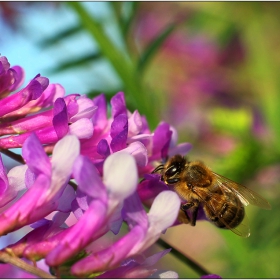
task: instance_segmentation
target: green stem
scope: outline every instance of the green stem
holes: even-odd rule
[[[162,239],[160,239],[157,241],[157,245],[158,244],[166,249],[168,249],[171,247],[172,249],[170,253],[176,257],[178,259],[179,259],[185,263],[190,267],[198,274],[201,276],[203,275],[212,274],[194,260],[188,256],[185,256],[187,255],[181,253],[178,249],[173,246],[172,246],[167,243]]]
[[[96,42],[99,46],[101,52],[109,61],[124,84],[126,88],[127,99],[130,101],[134,108],[138,109],[140,113],[146,115],[147,118],[152,128],[153,128],[158,124],[158,119],[156,119],[157,113],[158,108],[155,106],[155,102],[152,102],[153,95],[148,92],[143,90],[142,85],[142,78],[137,72],[135,67],[130,59],[129,55],[122,52],[111,40],[106,34],[103,29],[102,25],[85,9],[81,3],[77,2],[68,2],[69,5],[75,10],[79,17],[81,22],[84,27],[92,36]]]

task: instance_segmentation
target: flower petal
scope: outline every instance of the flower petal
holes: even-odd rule
[[[159,270],[154,273],[154,274],[147,278],[158,279],[178,279],[179,277],[178,273],[174,271],[167,271],[163,270]]]
[[[22,197],[9,208],[0,215],[0,225],[1,223],[0,231],[0,236],[7,233],[15,230],[23,226],[34,222],[39,219],[43,218],[54,210],[53,205],[45,205],[45,198],[46,200],[45,193],[46,193],[50,183],[48,177],[40,173],[35,182],[33,187],[26,192]],[[25,202],[28,201],[28,203]]]
[[[28,166],[35,174],[39,174],[42,173],[48,175],[46,176],[50,176],[51,166],[49,159],[44,150],[37,136],[33,133],[25,140],[22,150],[23,157],[25,160]]]
[[[131,155],[125,152],[121,152],[112,154],[105,160],[104,165],[104,169],[103,181],[110,195],[115,197],[120,200],[124,199],[133,193],[136,189],[137,184],[138,180],[137,168],[135,160]]]
[[[181,202],[180,198],[178,196],[175,192],[171,191],[163,191],[156,197],[152,205],[148,215],[150,224],[152,224],[155,230],[159,232],[163,231],[174,223],[178,215],[178,212],[180,208]]]
[[[92,198],[98,199],[96,198],[98,198],[104,201],[106,201],[107,196],[105,187],[97,170],[93,163],[91,162],[89,158],[82,156],[78,156],[74,164],[73,171],[73,173],[74,177],[78,184],[78,189]]]
[[[6,173],[5,168],[3,164],[2,157],[0,153],[0,196],[2,196],[5,192],[8,186],[8,178]]]
[[[57,211],[60,211],[66,213],[71,211],[72,210],[71,205],[72,202],[75,198],[75,192],[72,186],[68,185],[67,185],[59,199],[59,202],[57,207]]]
[[[152,152],[154,156],[156,159],[161,158],[166,158],[168,153],[168,148],[171,140],[172,132],[170,129],[170,127],[168,123],[162,122],[156,129],[154,133],[153,142],[153,148]]]
[[[128,131],[128,120],[126,115],[122,114],[119,114],[114,120],[111,126],[111,134],[112,140],[110,144],[110,146],[113,152],[115,152],[125,148],[126,146]]]
[[[142,130],[142,119],[138,111],[137,110],[129,117],[128,122],[128,137],[131,137],[139,134]]]
[[[47,255],[46,259],[46,263],[51,266],[56,266],[61,264],[69,258],[73,256],[85,248],[88,244],[94,240],[94,238],[98,232],[106,222],[106,217],[107,207],[102,202],[98,200],[93,200],[89,208],[75,225],[67,229],[67,233],[58,245]],[[79,238],[80,234],[82,234],[83,238]]]
[[[119,115],[122,114],[123,114],[127,115],[127,111],[125,101],[124,94],[123,92],[119,92],[114,96],[113,96],[111,100],[112,110],[112,117],[115,118]]]
[[[106,99],[104,94],[101,94],[93,99],[93,103],[98,107],[98,109],[95,113],[92,118],[94,126],[95,125],[101,127],[105,127],[105,126],[107,122],[107,108]]]
[[[147,149],[144,144],[140,143],[142,142],[137,141],[130,144],[129,144],[127,148],[121,150],[120,152],[127,152],[132,155],[135,159],[137,164],[139,167],[146,166],[148,162],[148,158]],[[118,153],[117,151],[116,153]]]
[[[135,244],[144,237],[144,232],[141,226],[136,226],[128,233],[111,246],[99,252],[94,253],[78,262],[71,268],[71,272],[75,275],[80,276],[78,277],[83,277],[92,273],[106,270],[109,267],[113,267],[119,263],[125,258],[126,258],[129,253]]]
[[[60,139],[67,134],[69,129],[68,124],[68,116],[66,104],[63,98],[57,98],[54,104],[53,115],[54,113],[53,120],[53,126],[57,134],[58,138],[59,139]]]
[[[137,193],[135,192],[127,198],[126,198],[124,202],[123,213],[123,217],[126,222],[127,222],[129,227],[131,228],[136,225],[140,225],[144,230],[147,230],[148,226],[148,218],[140,199]]]
[[[53,151],[52,162],[52,186],[51,188],[53,192],[55,189],[59,188],[68,181],[71,174],[74,162],[79,154],[80,148],[80,143],[76,136],[72,135],[67,135],[61,139],[55,146]]]
[[[86,118],[82,118],[73,123],[69,126],[69,130],[70,134],[76,135],[79,139],[88,139],[92,137],[93,135],[93,129],[94,131],[93,125],[90,119]]]
[[[105,158],[109,156],[110,154],[110,148],[106,139],[101,139],[98,144],[97,146],[97,150],[98,154],[99,154]]]

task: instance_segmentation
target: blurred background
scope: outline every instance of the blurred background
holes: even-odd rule
[[[193,259],[212,273],[220,275],[224,278],[279,278],[280,223],[279,188],[280,168],[280,4],[276,2],[82,2],[61,3],[50,2],[0,2],[0,54],[7,57],[12,66],[20,64],[26,71],[26,83],[38,73],[49,78],[51,83],[61,83],[68,93],[87,94],[92,97],[100,93],[105,93],[108,100],[118,91],[124,91],[128,107],[132,110],[138,109],[141,114],[146,115],[152,130],[163,119],[178,130],[179,142],[190,142],[193,146],[188,158],[202,160],[216,172],[256,191],[271,203],[273,209],[269,212],[249,205],[246,212],[250,222],[251,236],[245,240],[229,231],[217,229],[207,221],[199,221],[196,227],[181,225],[168,229],[162,238],[179,251]],[[169,254],[160,261],[161,268],[178,271],[180,278],[199,278],[198,274],[182,260]],[[156,252],[163,248],[156,245],[151,249]]]

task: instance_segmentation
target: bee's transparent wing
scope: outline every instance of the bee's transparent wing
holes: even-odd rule
[[[250,236],[250,231],[249,222],[247,217],[246,214],[245,215],[242,222],[236,227],[234,228],[228,227],[226,223],[224,223],[227,227],[229,229],[236,234],[242,237],[246,237],[245,238]]]
[[[224,224],[227,229],[229,229],[236,234],[242,237],[249,237],[250,233],[250,229],[248,220],[245,213],[245,215],[242,221],[237,227],[233,228],[228,224],[224,218],[219,216],[217,217],[222,224]],[[214,201],[217,200],[214,196],[208,202],[204,201],[204,202],[214,215],[216,213],[214,205],[220,202],[218,201]],[[221,189],[223,192],[229,190]],[[220,186],[220,183],[219,184]]]
[[[271,205],[265,199],[255,192],[225,177],[213,172],[216,178],[218,183],[222,188],[232,192],[236,194],[242,203],[246,206],[250,204],[257,206],[264,209],[271,209]]]

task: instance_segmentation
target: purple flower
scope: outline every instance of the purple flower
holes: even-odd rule
[[[0,148],[5,149],[22,147],[23,143],[32,133],[36,134],[42,144],[48,144],[47,151],[51,152],[55,143],[60,139],[67,134],[74,134],[80,139],[89,139],[93,134],[93,129],[92,118],[97,108],[89,98],[75,94],[64,97],[65,92],[62,86],[58,84],[50,84],[47,78],[37,75],[26,87],[19,91],[9,96],[10,92],[16,89],[22,81],[23,71],[20,67],[9,68],[9,63],[5,57],[0,57],[0,99],[1,112],[0,115],[0,135],[11,135],[0,139]]]
[[[46,262],[50,265],[57,265],[62,263],[70,257],[74,255],[98,237],[102,233],[109,230],[113,223],[119,220],[122,222],[120,212],[124,199],[136,190],[138,177],[136,164],[134,158],[127,153],[121,153],[113,154],[107,158],[104,164],[104,169],[103,182],[96,172],[92,163],[84,158],[80,158],[80,162],[78,161],[74,171],[74,176],[79,184],[81,192],[87,195],[90,201],[88,207],[75,225],[68,229],[67,233],[62,241],[47,255]],[[83,238],[79,239],[75,237],[83,230]],[[87,170],[85,175],[84,170]]]
[[[26,166],[24,167],[18,166],[9,171],[7,175],[4,167],[1,155],[0,156],[0,208],[4,206],[12,200],[17,197],[18,193],[25,189],[26,187],[24,182],[25,181],[21,179],[24,175],[27,168]]]
[[[39,73],[26,87],[16,93],[15,93],[0,100],[1,111],[0,116],[0,117],[5,118],[10,117],[12,112],[13,112],[19,109],[31,101],[39,98],[43,92],[47,87],[49,83],[48,79],[44,77],[41,77]],[[11,114],[8,116],[6,115]]]
[[[214,274],[207,274],[209,275],[204,275],[199,278],[203,279],[222,279],[222,277],[218,275]]]
[[[7,148],[12,148],[21,147],[26,139],[33,133],[35,133],[39,139],[41,143],[48,144],[55,144],[60,139],[67,134],[74,134],[80,139],[86,139],[91,137],[93,133],[93,126],[90,119],[95,112],[96,108],[90,99],[83,97],[76,99],[77,95],[71,95],[64,98],[60,97],[55,100],[52,109],[8,123],[2,125],[2,129],[3,133],[8,133],[12,134],[17,133],[22,133],[19,135],[11,136],[0,139],[0,146]]]
[[[147,125],[145,117],[140,115],[137,110],[132,113],[127,110],[123,93],[119,92],[111,99],[111,118],[107,118],[107,109],[104,94],[93,99],[94,105],[98,106],[98,110],[93,117],[94,132],[92,137],[81,142],[81,153],[89,157],[95,164],[102,175],[102,164],[108,155],[120,151],[127,151],[135,157],[140,177],[151,172],[154,168],[154,161],[161,160],[167,156],[173,155],[177,153],[186,154],[191,148],[191,144],[185,143],[177,145],[177,132],[168,124],[163,122],[159,124],[154,133],[150,131]]]
[[[134,258],[130,258],[122,262],[120,266],[116,268],[106,272],[96,277],[96,278],[100,279],[109,278],[146,278],[149,276],[153,276],[158,270],[152,267],[157,263],[157,261],[161,258],[166,254],[170,252],[171,248],[163,251],[146,258],[141,257],[141,255],[135,256]],[[178,278],[178,274],[170,271],[166,271],[158,274],[156,278],[166,278],[164,277],[159,277],[166,274],[167,278]]]
[[[104,175],[102,180],[93,164],[86,158],[82,156],[78,157],[75,163],[73,172],[75,180],[78,182],[78,194],[75,203],[72,204],[74,212],[79,219],[77,223],[56,235],[52,235],[50,238],[27,247],[24,253],[25,256],[30,258],[47,255],[46,262],[51,265],[57,265],[63,262],[83,249],[91,242],[95,240],[115,226],[117,220],[120,227],[122,221],[121,216],[121,207],[124,199],[136,190],[137,182],[137,169],[133,157],[124,152],[111,155],[105,162],[104,167]],[[76,237],[83,231],[83,238]],[[86,200],[82,198],[86,196]]]
[[[0,57],[0,95],[1,99],[5,97],[15,90],[20,87],[23,82],[24,74],[23,70],[21,67],[17,66],[10,68],[10,65],[6,57]]]
[[[72,187],[68,185],[74,161],[78,155],[79,151],[79,142],[75,136],[67,136],[62,139],[56,144],[53,152],[52,161],[48,158],[34,133],[25,142],[23,148],[23,156],[27,164],[28,168],[24,175],[30,175],[25,177],[26,186],[30,186],[23,196],[9,208],[0,214],[0,225],[1,223],[0,234],[2,235],[43,218],[47,215],[56,210],[67,212],[71,211],[71,202],[74,198],[74,192]],[[27,169],[23,165],[22,169]]]
[[[150,174],[156,164],[169,156],[187,153],[191,147],[190,143],[177,144],[177,134],[175,129],[165,122],[160,123],[154,132],[150,131],[145,117],[140,115],[138,111],[131,112],[127,110],[123,93],[119,92],[111,100],[111,115],[107,117],[107,106],[104,94],[92,99],[76,94],[65,96],[63,87],[57,84],[48,85],[48,80],[38,75],[23,89],[10,95],[22,81],[22,72],[19,67],[11,69],[6,59],[1,57],[0,66],[0,91],[3,110],[0,119],[0,148],[5,149],[22,147],[22,156],[26,164],[14,167],[7,173],[0,157],[0,236],[29,225],[32,230],[15,243],[8,246],[16,256],[36,261],[43,258],[49,267],[63,268],[69,259],[73,260],[73,265],[68,267],[69,273],[80,277],[98,273],[100,278],[116,275],[120,277],[147,277],[153,275],[158,271],[153,267],[159,259],[170,251],[166,250],[149,257],[144,256],[145,251],[159,239],[161,233],[176,223],[181,201],[177,194],[169,189],[160,179],[159,174]],[[116,235],[116,240],[110,245],[103,246],[102,250],[92,250],[92,244],[99,244],[103,236],[110,231]],[[119,232],[123,222],[127,223],[129,230],[120,236]],[[149,201],[151,207],[148,213],[144,210],[142,203]],[[145,177],[144,181],[139,185],[139,177]],[[76,219],[69,225],[70,216]],[[47,215],[55,213],[51,220]]]
[[[54,216],[52,220],[52,221],[45,219],[40,220],[32,224],[31,227],[34,228],[34,229],[17,242],[8,246],[12,250],[15,255],[19,257],[23,257],[25,253],[28,257],[28,250],[26,250],[26,248],[30,248],[33,244],[36,244],[47,238],[64,230],[67,226],[65,223],[65,221],[69,216],[70,213],[57,212]]]
[[[103,271],[111,267],[113,268],[123,260],[141,253],[154,243],[159,237],[161,233],[174,223],[176,219],[180,205],[180,199],[173,191],[166,191],[159,194],[155,199],[148,215],[145,212],[138,195],[134,194],[125,200],[124,211],[123,215],[130,228],[130,232],[109,247],[99,252],[96,252],[76,263],[72,268],[72,273],[79,276],[84,276],[96,272]]]

